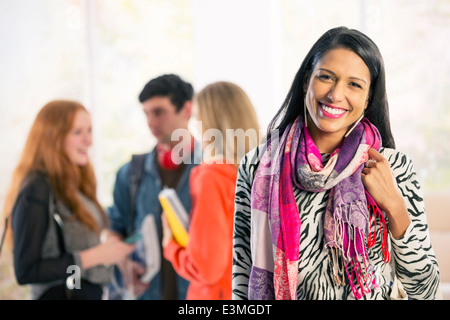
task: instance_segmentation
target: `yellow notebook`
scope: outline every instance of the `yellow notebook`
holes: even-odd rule
[[[189,216],[178,197],[174,189],[170,188],[167,188],[162,190],[159,194],[159,200],[165,213],[170,227],[172,231],[173,235],[175,239],[181,246],[186,247],[189,239],[188,231],[189,221]]]

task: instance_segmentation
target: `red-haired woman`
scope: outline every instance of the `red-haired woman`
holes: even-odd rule
[[[117,263],[133,251],[134,246],[127,244],[112,236],[106,237],[104,241],[100,241],[100,235],[107,226],[107,218],[96,196],[96,181],[93,168],[89,160],[88,150],[92,143],[91,121],[90,115],[84,106],[74,101],[58,100],[47,103],[38,113],[29,133],[22,155],[14,172],[12,182],[5,201],[4,215],[11,218],[12,232],[7,232],[7,241],[13,249],[15,275],[19,284],[30,284],[31,299],[102,299],[104,286],[110,282],[111,270],[107,265]],[[73,278],[79,270],[80,279]],[[66,280],[74,280],[68,287]]]

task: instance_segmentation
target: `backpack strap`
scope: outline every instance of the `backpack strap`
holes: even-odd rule
[[[142,181],[144,170],[145,157],[148,153],[144,154],[138,154],[132,155],[130,171],[130,181],[129,179],[130,187],[130,211],[128,229],[128,236],[134,232],[134,222],[136,214],[136,204],[137,192],[140,185]]]

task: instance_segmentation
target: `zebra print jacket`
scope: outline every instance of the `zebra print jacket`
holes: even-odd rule
[[[431,245],[422,193],[411,158],[393,149],[383,148],[379,151],[388,161],[407,206],[411,222],[404,236],[399,239],[389,237],[390,262],[384,263],[380,242],[368,249],[368,254],[374,269],[374,273],[378,288],[365,295],[363,299],[395,299],[399,298],[416,299],[435,299],[439,288],[439,268]],[[338,286],[333,282],[328,253],[324,240],[322,228],[322,219],[328,199],[329,191],[316,193],[306,192],[294,186],[294,195],[300,212],[302,229],[301,230],[297,294],[299,299],[355,299],[349,284]],[[236,187],[233,244],[233,277],[232,281],[233,299],[248,299],[248,284],[252,262],[252,255],[250,243],[251,231],[250,197],[254,175],[259,162],[259,155],[262,145],[243,156],[239,169]]]

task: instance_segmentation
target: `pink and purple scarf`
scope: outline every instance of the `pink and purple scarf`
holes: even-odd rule
[[[386,226],[383,214],[362,184],[361,173],[364,165],[368,160],[368,149],[373,148],[380,150],[381,138],[377,128],[364,118],[336,150],[331,155],[325,167],[322,163],[322,157],[307,129],[299,117],[295,122],[286,128],[280,140],[275,134],[268,140],[262,153],[260,163],[256,172],[251,194],[251,238],[252,266],[248,288],[249,299],[297,299],[298,274],[301,224],[299,210],[294,196],[293,185],[302,190],[310,192],[319,192],[330,190],[323,220],[323,231],[326,245],[330,255],[330,269],[336,285],[344,285],[348,281],[357,300],[377,286],[367,252],[367,248],[375,244],[377,232],[370,232],[371,214],[382,221],[384,230],[381,230],[381,240],[385,261],[389,260]]]

